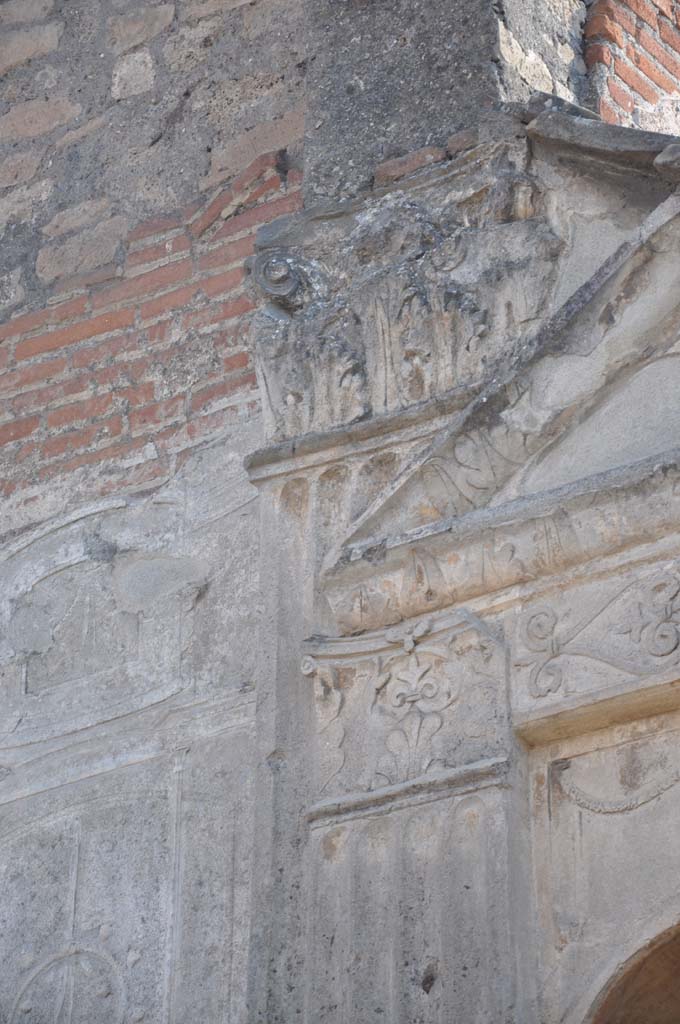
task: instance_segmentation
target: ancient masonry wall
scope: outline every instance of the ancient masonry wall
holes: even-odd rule
[[[224,191],[177,214],[143,222],[124,239],[121,273],[100,284],[96,272],[77,275],[61,283],[48,307],[12,318],[0,328],[5,364],[2,382],[6,420],[0,427],[0,444],[11,445],[12,457],[3,463],[3,496],[27,507],[46,503],[49,490],[57,501],[61,480],[82,470],[72,481],[72,497],[95,489],[100,495],[163,481],[182,464],[182,453],[226,431],[231,422],[251,415],[257,408],[255,377],[246,344],[244,323],[253,303],[243,290],[244,261],[252,250],[254,234],[260,224],[300,207],[299,174],[277,172],[277,152],[259,157]]]
[[[525,121],[530,93],[540,89],[568,101],[597,103],[605,120],[680,131],[675,98],[680,77],[679,0],[363,0],[0,0],[0,651],[0,838],[15,845],[0,861],[8,879],[0,944],[0,1016],[54,1011],[40,985],[55,965],[88,967],[73,982],[82,1013],[93,1022],[160,1020],[217,1022],[245,1023],[249,930],[270,920],[251,906],[252,814],[268,815],[251,796],[257,765],[281,779],[278,740],[258,756],[255,695],[268,706],[260,659],[263,636],[297,636],[302,588],[291,584],[308,554],[270,525],[244,468],[244,457],[262,444],[260,401],[248,336],[256,304],[244,267],[260,227],[321,199],[383,189],[429,165],[441,179],[480,142],[474,128],[501,102]],[[510,200],[520,235],[518,266],[556,240],[549,230],[532,242],[532,193],[523,180]],[[596,230],[574,252],[579,271],[602,246],[598,192],[591,200]],[[637,227],[636,207],[612,194],[606,200],[624,211],[612,240]],[[289,675],[306,695],[294,641],[276,653],[297,667]],[[470,160],[473,205],[487,203]],[[544,137],[559,128],[561,115],[547,110]],[[568,130],[592,123],[567,116]],[[269,895],[257,875],[256,899]]]
[[[3,454],[0,482],[10,528],[19,528],[84,497],[162,481],[181,464],[181,453],[227,430],[229,423],[257,412],[256,384],[245,340],[252,303],[243,290],[243,266],[258,226],[299,207],[305,106],[304,10],[302,0],[188,0],[140,5],[128,0],[74,4],[58,0],[7,0],[0,8],[0,73],[4,78],[0,110],[0,228],[3,242],[0,272],[0,442]],[[586,10],[580,0],[570,0],[555,21],[562,27],[544,53],[554,54],[553,71],[536,56],[549,33],[538,12],[522,23],[509,2],[498,25],[506,77],[516,71],[525,85],[596,104],[605,121],[680,131],[680,3],[676,0],[598,0]],[[579,35],[584,32],[589,85],[579,71]],[[534,26],[536,38],[522,37],[521,26]]]
[[[647,129],[675,133],[680,132],[680,3],[676,0],[597,0],[589,9],[585,29],[586,45],[585,58],[590,71],[591,98],[604,120],[614,124],[631,125]]]
[[[8,0],[0,5],[0,375],[0,470],[4,531],[23,527],[84,498],[161,482],[181,466],[180,453],[228,431],[228,424],[256,413],[255,381],[243,336],[251,303],[242,291],[243,265],[258,225],[298,208],[305,66],[300,47],[300,0],[184,0],[140,5],[132,0]]]

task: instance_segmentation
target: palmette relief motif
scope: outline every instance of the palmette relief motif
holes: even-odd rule
[[[435,738],[444,726],[445,716],[458,697],[460,684],[456,679],[454,668],[444,660],[426,652],[414,652],[393,660],[386,666],[379,664],[375,683],[374,712],[393,724],[384,741],[385,751],[379,759],[376,768],[376,784],[394,784],[411,780],[433,769],[446,767],[445,760],[436,756]]]
[[[680,665],[680,572],[673,566],[667,570],[628,583],[604,599],[600,598],[586,616],[562,615],[551,605],[537,606],[524,619],[520,628],[522,645],[532,656],[518,662],[518,667],[529,668],[527,684],[531,698],[541,699],[553,694],[565,694],[585,670],[591,673],[594,687],[622,679],[644,678]]]
[[[368,791],[411,782],[433,772],[473,761],[496,751],[505,718],[500,708],[504,692],[503,659],[498,641],[485,630],[462,618],[453,629],[440,629],[428,619],[403,624],[376,636],[378,651],[374,654],[346,654],[331,662],[322,657],[305,658],[302,672],[314,678],[317,725],[317,781],[320,794],[352,789]]]

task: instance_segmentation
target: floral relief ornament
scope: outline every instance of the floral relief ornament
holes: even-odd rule
[[[460,684],[453,674],[453,667],[447,660],[448,650],[432,643],[422,643],[431,630],[431,623],[426,621],[389,630],[385,635],[388,641],[402,646],[403,653],[379,661],[374,678],[373,711],[394,722],[384,741],[385,753],[379,758],[375,774],[377,784],[394,784],[411,780],[433,769],[445,767],[445,761],[437,756],[432,743],[444,724],[444,713],[459,697]]]

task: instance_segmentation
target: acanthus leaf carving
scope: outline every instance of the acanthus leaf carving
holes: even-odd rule
[[[521,208],[492,201],[508,190],[507,176],[528,187],[522,173],[492,171],[480,194],[489,199],[472,219],[464,208],[466,192],[441,190],[435,182],[415,199],[398,192],[366,198],[362,203],[301,215],[297,222],[267,236],[260,251],[248,262],[253,281],[269,302],[253,322],[253,341],[265,400],[270,406],[267,426],[270,437],[277,440],[350,423],[360,418],[392,413],[444,395],[459,387],[478,388],[506,340],[517,335],[517,325],[533,320],[550,300],[555,283],[555,258],[563,244],[542,218],[527,218]],[[530,281],[529,272],[535,260],[543,271]]]

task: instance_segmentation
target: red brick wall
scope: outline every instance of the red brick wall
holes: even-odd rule
[[[78,498],[149,486],[166,478],[193,446],[223,433],[231,422],[257,410],[257,390],[245,336],[253,304],[243,288],[245,258],[251,253],[257,226],[301,206],[299,172],[280,176],[276,153],[257,158],[231,185],[184,210],[137,226],[127,237],[124,266],[115,278],[99,282],[96,274],[64,282],[46,308],[15,316],[0,326],[0,485],[2,495],[34,502],[41,489],[57,486],[56,478],[73,477]]]
[[[669,110],[668,100],[680,96],[680,0],[597,0],[590,8],[585,28],[586,58],[600,114],[607,122],[621,124],[637,124],[642,127],[661,128],[673,127],[674,114],[664,114],[662,108]],[[680,119],[676,128],[680,132]]]

